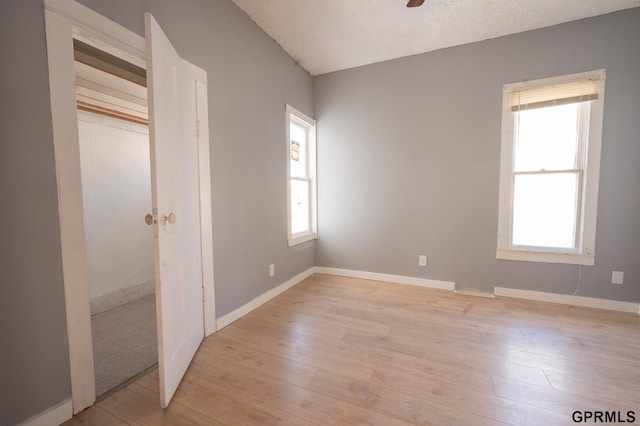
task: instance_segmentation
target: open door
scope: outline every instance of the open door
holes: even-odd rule
[[[84,230],[79,143],[77,120],[73,40],[79,40],[123,60],[148,70],[152,178],[153,228],[155,243],[155,269],[158,324],[161,404],[167,405],[203,337],[203,319],[205,335],[209,335],[216,331],[211,200],[210,159],[209,153],[207,73],[179,57],[151,16],[146,18],[148,40],[97,13],[74,0],[44,0],[49,81],[56,173],[70,368],[70,378],[73,413],[78,413],[95,402],[94,367]],[[162,224],[162,216],[168,219]]]
[[[153,221],[155,248],[155,267],[158,332],[159,370],[161,407],[167,407],[204,336],[203,281],[200,222],[200,193],[199,180],[197,82],[206,81],[206,72],[181,59],[151,14],[147,13],[145,19],[149,116]]]

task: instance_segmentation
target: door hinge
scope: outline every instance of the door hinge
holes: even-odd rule
[[[200,120],[196,120],[196,136],[199,141],[200,135]]]

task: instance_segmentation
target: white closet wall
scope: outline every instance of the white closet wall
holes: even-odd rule
[[[151,211],[151,196],[148,128],[119,120],[79,111],[78,116],[87,258],[88,262],[89,289],[92,313],[100,312],[154,292],[153,234],[151,227],[144,223],[144,216]]]

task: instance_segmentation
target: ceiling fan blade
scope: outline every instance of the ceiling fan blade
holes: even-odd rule
[[[407,4],[407,7],[416,7],[421,6],[424,2],[426,0],[409,0]]]

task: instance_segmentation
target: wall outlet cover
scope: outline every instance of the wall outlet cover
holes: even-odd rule
[[[419,255],[418,264],[418,265],[422,267],[426,267],[427,265],[427,256],[425,255]]]
[[[612,284],[623,284],[624,276],[624,272],[620,271],[613,271],[612,276]]]

